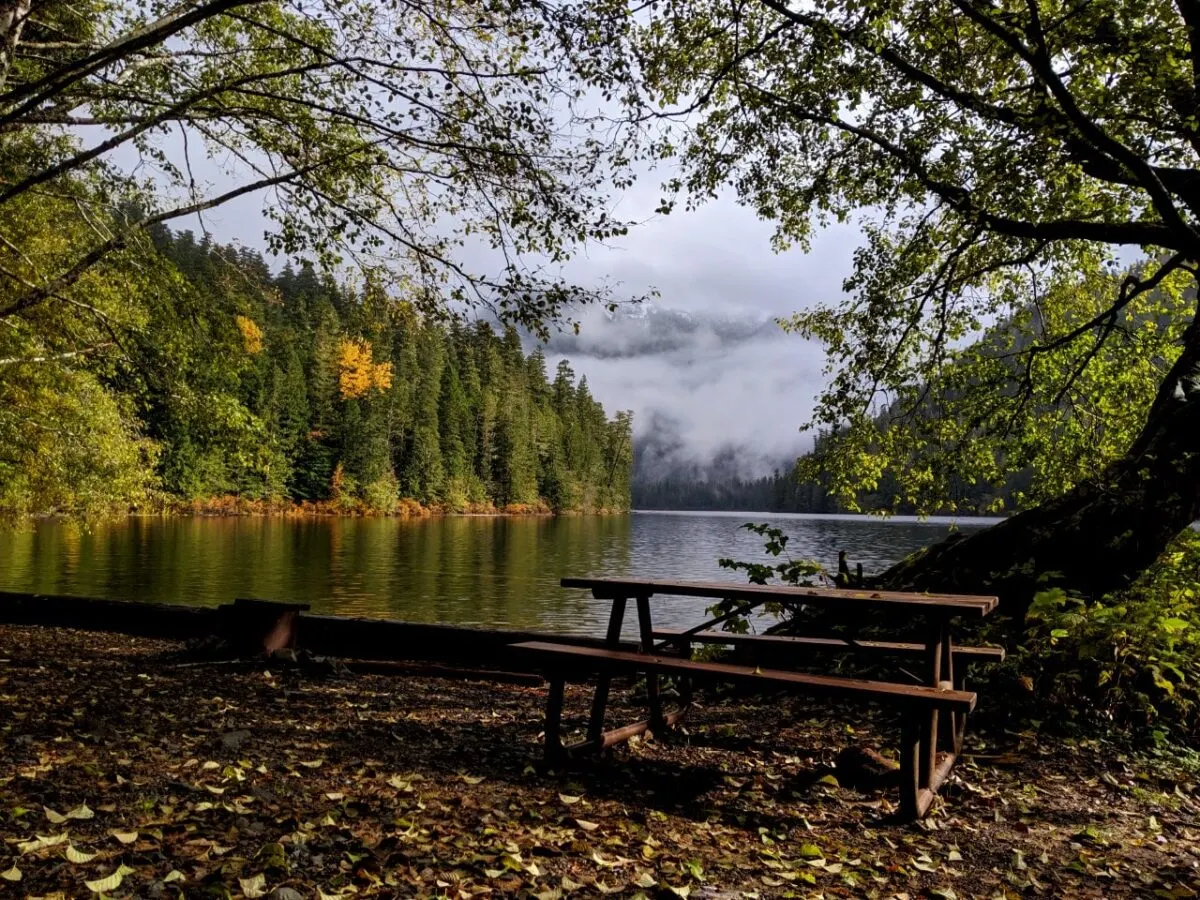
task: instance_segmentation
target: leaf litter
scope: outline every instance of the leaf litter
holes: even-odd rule
[[[538,764],[544,693],[536,687],[369,675],[317,677],[277,665],[185,667],[171,663],[181,648],[166,642],[55,629],[0,627],[0,873],[8,896],[257,898],[262,897],[534,897],[850,898],[1193,897],[1200,895],[1200,798],[1192,771],[1098,743],[1053,741],[1034,734],[972,733],[967,756],[930,817],[918,824],[896,823],[893,789],[853,790],[832,766],[848,735],[887,747],[891,719],[794,700],[714,699],[695,712],[671,741],[648,738],[565,772],[544,772]],[[584,728],[586,690],[569,691],[567,724]],[[612,717],[635,720],[642,711],[621,696]]]

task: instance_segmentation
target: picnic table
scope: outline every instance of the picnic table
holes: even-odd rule
[[[830,588],[608,578],[564,578],[563,587],[589,589],[595,598],[611,602],[605,647],[574,647],[547,641],[520,642],[513,648],[536,657],[549,684],[545,729],[546,762],[554,766],[578,755],[598,752],[648,730],[661,734],[688,713],[693,681],[721,682],[782,690],[814,696],[877,703],[900,710],[900,808],[905,818],[923,817],[961,753],[967,715],[976,706],[976,694],[966,690],[965,673],[967,663],[1003,659],[1001,648],[955,646],[951,627],[957,619],[985,617],[997,607],[997,598],[954,594],[897,592]],[[829,652],[916,658],[921,673],[916,684],[797,672],[787,667],[765,669],[753,660],[758,653],[786,662],[811,665],[816,654]],[[743,616],[767,604],[821,608],[824,618],[846,625],[850,633],[788,636],[741,634],[712,630],[735,616]],[[614,676],[645,675],[649,713],[648,719],[605,732],[603,723]],[[676,597],[726,601],[726,608],[705,622],[688,629],[656,629],[651,611],[659,602]],[[564,746],[560,732],[566,680],[596,678],[586,739]],[[860,640],[855,633],[870,613],[884,612],[919,625],[919,639],[903,641]],[[742,662],[703,662],[690,659],[695,643],[730,645],[751,658]],[[628,600],[636,604],[639,647],[635,653],[619,648]],[[681,681],[680,703],[672,710],[664,709],[659,688],[659,676],[673,676]]]

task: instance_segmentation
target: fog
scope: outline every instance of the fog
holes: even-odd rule
[[[557,334],[546,347],[550,370],[565,356],[608,410],[628,409],[634,412],[635,437],[641,445],[654,445],[657,469],[671,465],[664,448],[675,447],[672,457],[680,463],[704,463],[733,446],[742,476],[762,475],[811,446],[811,438],[801,432],[823,380],[824,354],[818,345],[783,331],[774,320],[818,303],[838,300],[860,233],[850,226],[830,228],[817,236],[809,253],[796,249],[776,254],[770,247],[772,226],[725,198],[695,211],[651,219],[619,244],[596,251],[572,266],[572,275],[584,285],[609,278],[628,296],[655,289],[657,296],[648,303],[623,305],[615,314],[596,308],[583,313],[579,335]]]

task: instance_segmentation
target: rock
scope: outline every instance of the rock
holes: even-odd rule
[[[267,896],[267,900],[306,900],[303,894],[292,888],[280,886],[274,889]]]
[[[235,730],[221,735],[220,740],[223,747],[229,750],[238,750],[244,742],[252,736],[251,732],[247,730]]]
[[[842,749],[837,756],[836,769],[838,780],[842,785],[854,787],[878,787],[893,783],[898,779],[899,765],[896,761],[884,757],[873,748],[864,746],[850,746]]]

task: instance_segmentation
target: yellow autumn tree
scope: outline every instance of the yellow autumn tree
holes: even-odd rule
[[[345,339],[339,344],[339,390],[344,399],[360,398],[372,390],[384,390],[391,386],[393,375],[392,363],[388,362],[378,364],[374,363],[371,344],[364,339]]]
[[[255,355],[263,351],[264,341],[264,333],[254,320],[245,316],[239,315],[235,317],[236,326],[241,334],[246,352],[251,355]]]

